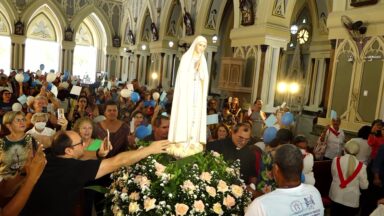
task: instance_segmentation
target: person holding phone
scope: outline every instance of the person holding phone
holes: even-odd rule
[[[88,107],[88,100],[86,96],[81,96],[77,99],[79,100],[74,100],[74,102],[72,106],[68,115],[68,120],[70,121],[72,126],[73,126],[77,119],[84,117],[88,117],[92,116],[91,112],[89,112]]]
[[[30,110],[26,115],[26,122],[27,128],[31,128],[33,126],[31,121],[33,113],[47,113],[49,117],[48,119],[49,119],[47,123],[52,128],[57,125],[58,122],[57,119],[56,115],[49,113],[47,108],[49,103],[49,99],[46,96],[40,95],[37,96],[32,99],[34,100],[29,101],[28,105],[30,109]],[[56,107],[55,104],[54,107]]]

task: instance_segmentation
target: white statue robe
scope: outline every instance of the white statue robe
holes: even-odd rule
[[[199,35],[195,40],[188,51],[182,56],[176,79],[175,88],[173,98],[169,132],[168,136],[168,140],[174,143],[185,143],[188,145],[191,143],[199,143],[206,144],[206,112],[208,88],[208,84],[209,80],[207,64],[204,54],[201,55],[199,59],[194,59],[193,52],[197,44],[202,41]],[[201,60],[200,64],[199,71],[196,71],[195,66],[196,60]]]

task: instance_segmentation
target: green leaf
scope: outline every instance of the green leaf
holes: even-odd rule
[[[84,187],[84,189],[88,189],[93,190],[100,193],[104,194],[108,192],[108,189],[102,186],[98,185],[94,185],[90,186]]]

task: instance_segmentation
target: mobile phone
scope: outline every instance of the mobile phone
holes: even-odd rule
[[[47,107],[43,107],[42,110],[43,113],[48,113],[48,111]]]
[[[108,147],[110,138],[110,133],[109,129],[105,130],[107,131],[107,142],[103,144],[105,145],[104,148],[107,149],[108,149],[109,145]]]
[[[59,119],[65,118],[64,109],[62,108],[58,108],[57,113],[58,120]]]

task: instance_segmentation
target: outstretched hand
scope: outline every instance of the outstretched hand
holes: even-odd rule
[[[170,141],[166,140],[161,140],[159,141],[155,141],[151,143],[152,144],[147,147],[150,149],[151,154],[154,154],[164,153],[168,152],[166,151],[167,149],[170,145]]]

